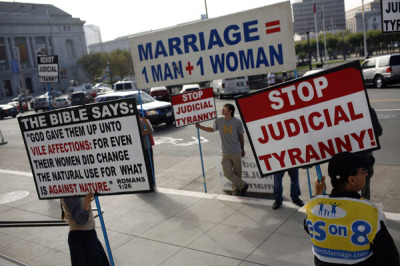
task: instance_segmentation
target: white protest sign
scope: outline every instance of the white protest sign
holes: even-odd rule
[[[206,89],[204,89],[186,93],[174,95],[171,96],[171,102],[173,106],[176,127],[180,127],[192,124],[198,123],[216,118],[216,110],[212,87]]]
[[[47,199],[81,195],[85,195],[89,192],[96,192],[101,195],[152,191],[152,180],[149,176],[149,166],[145,157],[142,145],[142,139],[135,99],[131,98],[122,100],[93,104],[22,117],[18,119],[22,134],[26,147],[39,199]]]
[[[212,19],[204,20],[146,34],[130,37],[130,45],[137,83],[139,88],[145,88],[198,82],[230,77],[254,75],[296,69],[291,7],[289,1]]]
[[[263,90],[237,98],[236,102],[260,171],[263,176],[272,174],[279,171],[321,163],[330,159],[334,154],[344,151],[354,152],[379,148],[379,143],[374,133],[369,110],[369,104],[363,81],[359,62],[355,61],[345,65]]]
[[[274,183],[274,179],[273,175],[262,177],[259,172],[255,160],[252,158],[246,157],[242,157],[241,161],[242,163],[242,179],[249,185],[248,192],[261,193],[273,193]],[[219,180],[223,190],[232,191],[232,183],[225,177],[224,177],[221,165],[221,157],[217,156],[212,156]]]
[[[382,32],[385,33],[396,32],[400,32],[400,3],[399,1],[389,0],[381,0],[381,6],[382,28]]]
[[[49,55],[47,56],[39,56],[37,57],[38,63],[38,76],[39,82],[50,83],[57,83],[59,82],[58,57],[57,55]]]

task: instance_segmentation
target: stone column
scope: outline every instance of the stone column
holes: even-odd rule
[[[35,65],[34,64],[34,60],[31,47],[30,38],[31,37],[26,36],[25,39],[26,44],[27,48],[29,63],[29,65],[32,69]]]

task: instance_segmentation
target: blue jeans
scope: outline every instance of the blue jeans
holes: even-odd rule
[[[293,200],[298,198],[301,194],[299,184],[299,175],[298,168],[289,170],[288,171],[291,181],[290,194],[291,199]],[[275,174],[274,175],[274,199],[277,201],[282,202],[283,200],[283,195],[282,197],[283,191],[282,181],[286,171],[282,171]]]

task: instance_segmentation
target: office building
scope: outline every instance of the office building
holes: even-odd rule
[[[297,35],[305,35],[308,30],[311,33],[319,32],[323,32],[323,26],[325,23],[325,31],[337,32],[346,29],[345,10],[344,0],[300,0],[293,2],[292,6],[293,14],[293,23],[294,33]],[[316,30],[315,25],[314,12],[316,14],[317,26]]]
[[[52,90],[58,90],[67,89],[71,80],[82,82],[88,81],[77,66],[77,62],[87,51],[85,37],[83,27],[84,22],[78,18],[74,18],[69,14],[52,5],[44,4],[37,4],[10,2],[0,2],[0,101],[4,101],[8,99],[16,96],[23,91],[23,87],[33,94],[38,94],[46,91],[48,87],[46,83],[39,82],[38,76],[37,59],[38,55],[58,55],[59,65],[60,83],[50,83]]]

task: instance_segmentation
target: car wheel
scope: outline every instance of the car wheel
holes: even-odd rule
[[[383,79],[382,76],[379,75],[375,77],[374,80],[374,84],[376,88],[380,88],[384,87]]]

